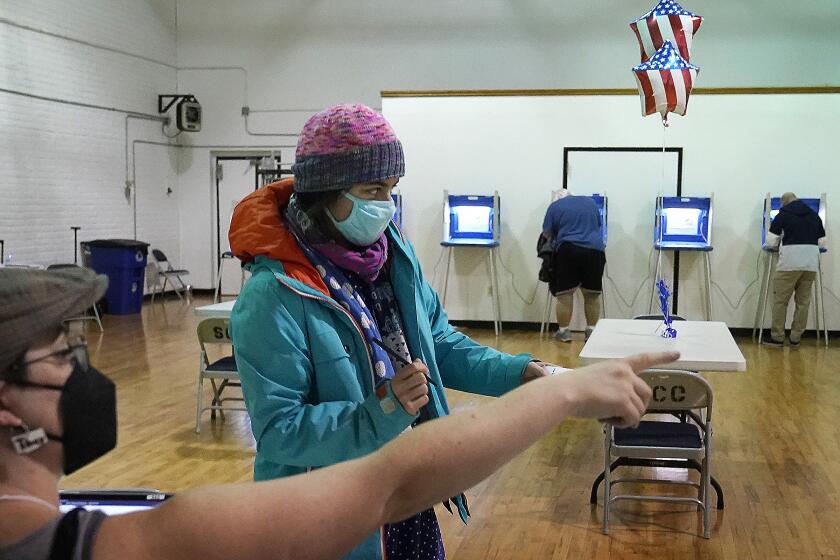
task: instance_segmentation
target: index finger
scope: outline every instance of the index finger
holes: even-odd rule
[[[638,354],[625,358],[628,363],[634,372],[638,373],[656,365],[668,364],[677,361],[680,356],[679,352],[671,351],[673,352],[654,352]]]

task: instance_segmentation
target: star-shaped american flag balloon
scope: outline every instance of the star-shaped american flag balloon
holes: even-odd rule
[[[667,40],[674,45],[685,60],[690,62],[690,53],[693,36],[700,28],[703,18],[685,9],[674,0],[660,0],[658,4],[649,12],[630,24],[639,42],[642,62],[654,55]]]
[[[685,114],[690,94],[700,68],[687,62],[678,52],[670,41],[666,41],[652,57],[643,63],[632,68],[640,92],[643,117],[659,112],[665,119],[670,111],[681,115]]]

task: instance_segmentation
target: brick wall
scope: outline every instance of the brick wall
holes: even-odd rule
[[[159,146],[138,145],[136,168],[137,199],[127,199],[124,192],[126,176],[126,113],[83,107],[0,91],[0,235],[15,263],[73,262],[72,226],[81,226],[80,240],[108,237],[132,238],[137,230],[137,237],[165,250],[174,261],[178,261],[177,150]],[[147,114],[156,114],[157,94],[176,91],[175,0],[114,1],[110,0],[43,0],[36,2],[0,0],[0,89]],[[128,123],[129,138],[164,142],[160,122],[131,119]]]

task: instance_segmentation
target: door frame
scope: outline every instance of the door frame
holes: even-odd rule
[[[218,274],[221,263],[221,230],[220,223],[219,184],[223,177],[219,178],[217,170],[221,162],[228,161],[245,161],[254,162],[254,190],[258,189],[259,169],[259,161],[264,157],[272,155],[272,150],[266,149],[238,151],[211,151],[210,156],[211,180],[211,197],[215,210],[213,219],[215,220],[215,236],[213,240],[214,250],[214,266],[210,268],[213,285],[217,285],[219,281]],[[280,148],[273,150],[278,167],[280,163]]]
[[[680,197],[682,195],[683,155],[683,147],[564,147],[563,152],[563,188],[567,190],[568,184],[569,156],[571,152],[639,152],[648,153],[652,152],[667,153],[677,153],[676,192],[675,196]],[[680,251],[674,251],[673,264],[672,309],[673,315],[678,313]]]

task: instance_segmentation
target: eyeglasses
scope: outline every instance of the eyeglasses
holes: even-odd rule
[[[75,361],[83,372],[87,372],[89,368],[89,360],[86,341],[83,336],[78,336],[68,341],[68,347],[25,362],[20,362],[18,366],[21,369],[33,364],[43,361],[47,359],[57,357],[65,360],[71,358]]]

